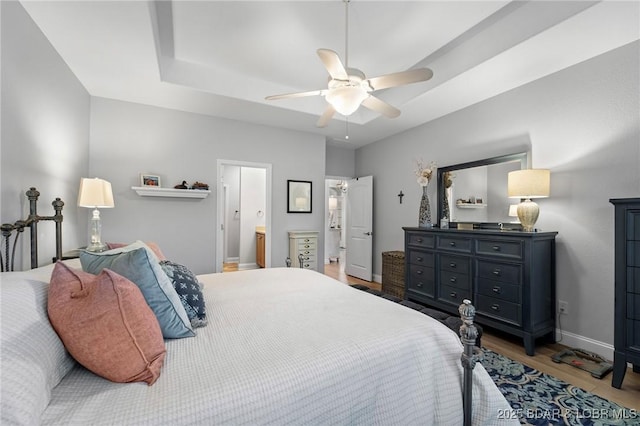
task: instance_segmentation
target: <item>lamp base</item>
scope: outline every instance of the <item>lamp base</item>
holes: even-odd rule
[[[107,245],[101,241],[101,222],[99,210],[95,208],[89,221],[89,244],[85,250],[91,252],[102,252],[108,250]]]
[[[518,217],[520,221],[525,232],[534,232],[534,226],[538,218],[539,214],[539,208],[537,204],[529,199],[526,199],[518,205],[517,212]]]

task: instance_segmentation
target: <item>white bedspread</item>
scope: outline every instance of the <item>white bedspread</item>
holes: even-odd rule
[[[112,383],[78,367],[74,368],[53,391],[52,399],[43,416],[43,424],[116,424],[120,425],[233,424],[327,424],[462,425],[462,368],[459,361],[462,347],[456,334],[428,316],[372,295],[356,290],[318,273],[300,269],[276,268],[201,276],[208,312],[209,326],[197,329],[197,337],[167,341],[167,357],[160,377],[154,385]],[[481,365],[474,369],[474,424],[507,424],[497,420],[498,411],[510,408]]]

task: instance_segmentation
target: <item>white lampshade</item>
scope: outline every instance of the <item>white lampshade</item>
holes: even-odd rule
[[[514,171],[508,173],[508,197],[515,198],[525,199],[517,206],[517,215],[522,225],[524,231],[530,232],[534,232],[534,227],[539,215],[539,206],[530,198],[541,198],[548,197],[550,193],[550,171],[546,169],[526,169]]]
[[[349,116],[355,112],[363,101],[369,96],[368,92],[360,86],[343,86],[330,89],[326,95],[326,99],[333,107],[337,112],[345,116]]]
[[[97,178],[82,178],[80,184],[78,200],[78,207],[97,208],[114,208],[114,202],[111,184],[105,180]]]
[[[548,197],[550,193],[550,171],[546,169],[525,169],[509,172],[508,175],[508,196],[511,198],[541,198]]]

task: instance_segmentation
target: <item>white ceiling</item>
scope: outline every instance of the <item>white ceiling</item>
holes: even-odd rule
[[[325,135],[333,145],[359,147],[416,126],[550,74],[640,38],[640,3],[636,1],[583,2],[579,1],[350,1],[348,63],[372,77],[425,65],[435,72],[431,81],[380,91],[375,94],[400,109],[403,114],[392,120],[362,108],[348,119],[348,142],[346,120],[337,113],[327,128],[320,129],[314,125],[327,104],[323,97],[265,101],[267,95],[326,88],[328,76],[315,51],[319,48],[334,49],[345,61],[345,4],[342,0],[322,1],[262,1],[25,1],[21,3],[91,95],[211,115]]]

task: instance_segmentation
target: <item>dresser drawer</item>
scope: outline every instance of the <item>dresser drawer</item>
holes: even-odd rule
[[[425,252],[414,250],[409,251],[409,262],[410,264],[426,266],[433,267],[434,265],[434,254],[430,252]]]
[[[447,271],[440,271],[440,285],[452,286],[457,288],[462,289],[470,290],[471,286],[470,280],[470,276],[466,274],[462,274],[457,272]]]
[[[456,272],[462,274],[470,274],[470,258],[461,256],[440,255],[440,271],[447,271]]]
[[[435,293],[435,278],[434,269],[430,267],[425,267],[417,265],[409,265],[409,278],[407,286],[407,290],[431,297],[434,297]]]
[[[632,293],[640,294],[640,268],[632,267],[627,267],[627,292]]]
[[[301,240],[297,242],[297,246],[298,250],[315,250],[316,246],[316,242],[314,241],[301,241]]]
[[[470,299],[470,291],[446,285],[441,285],[439,291],[438,299],[441,301],[453,304],[458,307],[462,303],[464,299]]]
[[[438,241],[437,245],[439,249],[441,249],[470,253],[471,251],[471,239],[463,237],[443,236],[438,236]]]
[[[640,241],[629,240],[627,243],[627,266],[640,267]]]
[[[626,348],[631,349],[638,352],[638,355],[640,355],[640,320],[630,320],[626,320],[627,324],[626,330],[627,330]]]
[[[479,277],[478,282],[477,292],[482,295],[518,304],[521,303],[521,293],[522,287],[519,285],[515,285]]]
[[[628,293],[627,296],[627,319],[640,319],[640,294]]]
[[[522,322],[521,305],[504,301],[497,298],[484,296],[485,295],[478,295],[476,299],[476,306],[477,312],[509,322],[520,326]]]
[[[416,232],[406,232],[406,243],[411,246],[427,248],[435,248],[435,237],[432,235],[426,235],[422,233]]]
[[[481,239],[476,240],[476,254],[481,255],[503,257],[518,259],[522,259],[523,246],[520,241]]]
[[[522,280],[522,266],[513,264],[494,262],[479,260],[477,263],[478,276],[482,278],[514,284],[521,284]]]
[[[303,257],[302,258],[303,261],[306,262],[315,262],[316,258],[315,254],[308,254],[310,253],[304,254],[306,253],[301,253]]]

